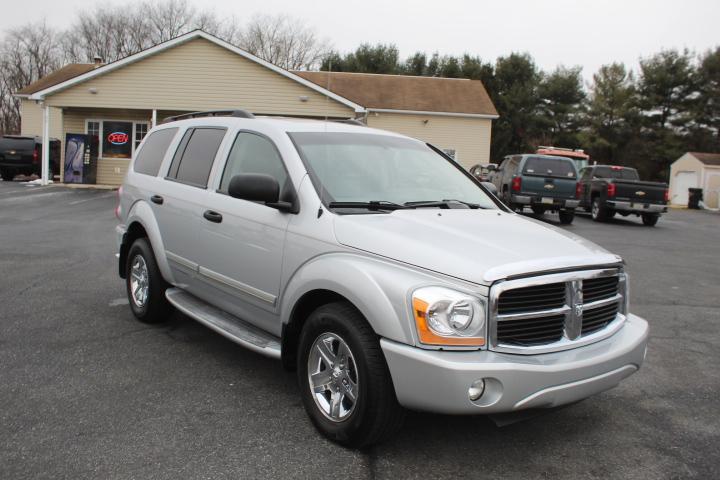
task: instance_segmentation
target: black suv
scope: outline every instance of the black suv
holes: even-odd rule
[[[21,174],[30,175],[35,174],[40,175],[42,162],[42,138],[37,136],[6,135],[0,137],[0,174],[4,180],[12,180],[16,175]],[[51,179],[53,174],[59,173],[60,147],[60,141],[56,139],[50,139],[50,165]]]

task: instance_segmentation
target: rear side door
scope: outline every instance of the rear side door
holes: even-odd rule
[[[226,128],[214,127],[194,127],[186,130],[174,154],[166,177],[155,182],[157,187],[147,193],[158,223],[170,268],[177,285],[190,291],[195,291],[198,285],[197,276],[199,258],[202,247],[198,242],[198,231],[207,193],[207,184],[212,166],[226,132]]]
[[[233,140],[223,169],[219,169],[220,180],[217,189],[207,193],[206,210],[200,217],[199,242],[203,247],[198,260],[200,277],[203,283],[202,297],[213,297],[213,302],[225,310],[268,331],[279,334],[271,313],[275,311],[279,294],[283,253],[287,228],[292,214],[281,212],[262,203],[233,198],[228,195],[228,187],[233,175],[252,173],[270,175],[278,181],[281,191],[293,187],[280,153],[271,139],[259,133],[250,131],[239,131]]]

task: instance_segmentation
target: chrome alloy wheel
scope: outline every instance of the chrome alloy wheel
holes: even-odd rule
[[[597,201],[593,201],[593,202],[591,206],[591,215],[593,219],[598,219],[599,215],[599,204]]]
[[[308,358],[308,379],[311,393],[316,404],[325,417],[334,422],[340,422],[346,419],[355,409],[359,392],[358,372],[355,360],[346,342],[340,337],[333,333],[322,333],[313,343]]]
[[[140,308],[144,307],[147,301],[149,293],[149,275],[147,265],[142,255],[136,255],[133,259],[131,264],[130,279],[130,283],[131,295],[134,303]]]

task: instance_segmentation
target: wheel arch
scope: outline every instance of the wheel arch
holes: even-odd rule
[[[164,279],[169,283],[173,283],[173,277],[167,259],[159,228],[151,208],[145,201],[138,201],[130,208],[126,221],[128,229],[123,239],[120,250],[119,267],[122,276],[124,277],[123,267],[125,263],[127,252],[132,244],[137,238],[146,237],[149,241],[159,269]],[[122,257],[124,252],[125,258]]]
[[[324,255],[312,260],[300,268],[289,281],[282,297],[280,306],[282,331],[282,360],[284,368],[294,369],[299,336],[305,321],[312,312],[321,305],[338,301],[347,302],[360,312],[377,335],[404,343],[414,343],[413,336],[410,330],[409,309],[406,305],[407,289],[402,287],[419,281],[416,276],[402,268],[391,268],[384,262],[351,254],[336,253]]]

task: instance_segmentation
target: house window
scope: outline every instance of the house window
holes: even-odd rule
[[[96,120],[86,120],[86,133],[90,136],[96,137],[98,141],[98,156],[102,158],[125,159],[131,159],[136,149],[147,133],[149,128],[148,122],[138,122],[119,120]]]
[[[135,139],[134,148],[137,149],[140,144],[147,134],[148,130],[148,124],[144,123],[135,123]]]

